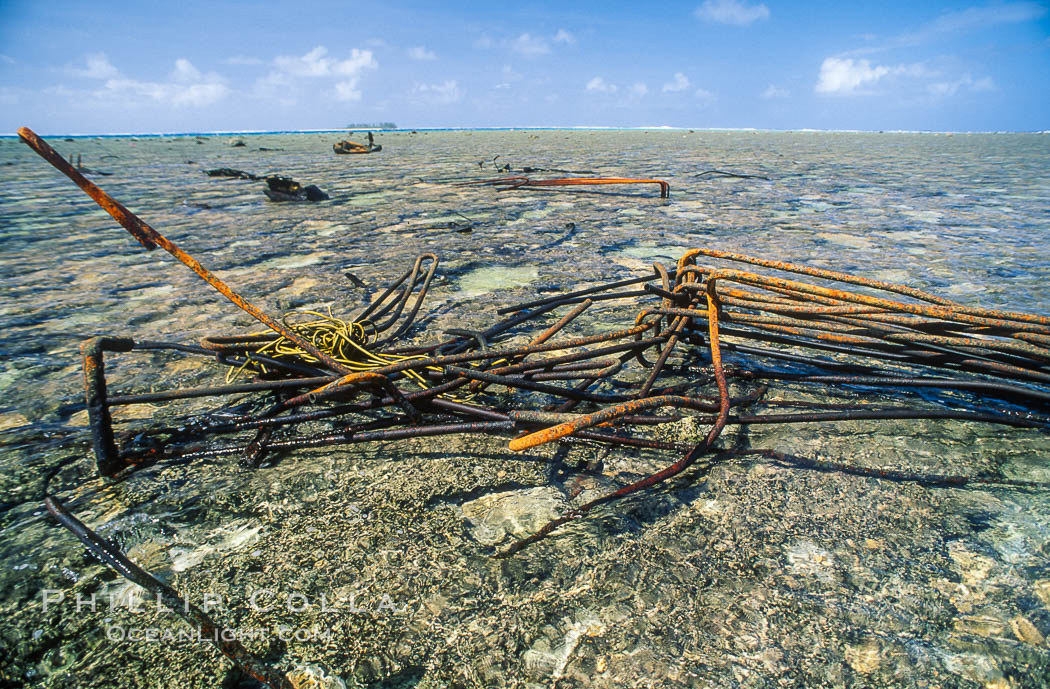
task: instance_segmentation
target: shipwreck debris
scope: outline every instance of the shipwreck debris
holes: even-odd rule
[[[255,467],[268,452],[465,433],[505,436],[513,452],[552,442],[590,442],[679,453],[679,458],[661,470],[576,507],[498,553],[506,557],[601,506],[658,485],[690,468],[751,456],[804,469],[841,471],[887,480],[944,485],[982,484],[1047,487],[1037,482],[997,475],[933,476],[893,468],[869,468],[789,457],[774,450],[723,448],[718,441],[726,426],[746,424],[824,423],[865,419],[959,419],[1014,428],[1050,429],[1050,317],[969,306],[910,287],[849,274],[707,248],[690,249],[671,267],[655,264],[651,274],[559,294],[500,310],[509,316],[482,331],[448,330],[445,339],[422,346],[399,342],[412,328],[437,268],[437,256],[423,254],[368,307],[345,321],[330,314],[310,313],[278,320],[258,310],[126,209],[81,176],[25,128],[19,134],[43,156],[81,186],[146,246],[161,245],[271,331],[207,337],[199,346],[105,337],[84,344],[86,395],[100,474],[114,477],[157,462],[187,462],[199,457],[237,457]],[[250,382],[114,396],[106,392],[102,351],[128,352],[161,350],[214,357],[227,371],[253,376]],[[157,434],[163,441],[151,443],[149,429],[117,448],[108,409],[122,404],[252,394],[278,394],[259,411],[201,415]],[[891,393],[906,389],[951,390],[971,397],[970,408],[930,402],[888,405],[858,397],[857,404],[817,405],[805,400],[766,400],[769,387],[789,382],[792,386],[872,388]],[[562,335],[593,303],[609,300],[627,303],[623,327],[577,337]],[[685,416],[708,428],[701,439],[687,446],[645,436],[645,428]],[[520,345],[505,342],[566,306],[570,310]],[[330,433],[299,432],[302,423],[354,416]],[[725,266],[742,263],[767,269],[770,275]],[[761,364],[790,361],[792,372]],[[211,437],[228,437],[222,444],[200,443]]]
[[[205,171],[205,174],[211,177],[219,177],[241,179],[257,181],[265,178],[251,173],[236,169],[223,167],[225,168],[218,168]]]
[[[315,185],[302,186],[299,182],[285,176],[270,176],[265,178],[267,183],[267,188],[263,191],[271,201],[279,202],[294,201],[321,201],[330,199],[329,195]]]
[[[372,132],[368,132],[368,143],[367,145],[347,140],[343,140],[333,145],[333,151],[337,154],[364,154],[382,151],[382,146],[374,143],[374,138]]]

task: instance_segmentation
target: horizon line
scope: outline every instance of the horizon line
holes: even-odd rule
[[[545,126],[474,126],[452,127],[403,127],[391,128],[373,127],[306,129],[240,130],[220,130],[149,132],[87,133],[52,132],[40,135],[51,137],[73,137],[88,138],[215,136],[329,133],[366,131],[398,133],[455,131],[508,131],[521,130],[544,131],[654,131],[719,132],[790,133],[951,134],[1050,134],[1050,130],[976,130],[838,129],[790,128],[785,129],[746,127],[692,127],[663,125],[641,126],[611,126],[597,125]],[[0,138],[18,138],[17,132],[0,134]]]

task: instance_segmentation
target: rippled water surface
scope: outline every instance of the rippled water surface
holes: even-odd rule
[[[248,470],[222,458],[151,469],[108,488],[94,477],[77,346],[97,333],[192,343],[207,334],[255,330],[251,320],[163,251],[146,252],[78,189],[15,139],[0,139],[0,285],[0,530],[0,686],[236,687],[240,680],[212,646],[184,638],[143,638],[188,629],[87,555],[71,535],[39,517],[48,491],[72,501],[78,516],[197,604],[211,597],[214,616],[282,669],[310,665],[352,686],[1041,687],[1050,682],[1050,491],[988,486],[946,489],[753,462],[728,463],[687,473],[665,488],[610,507],[508,560],[492,559],[493,548],[535,530],[551,516],[675,460],[667,455],[583,446],[511,454],[504,439],[470,436],[298,451],[268,469]],[[346,318],[370,301],[422,251],[440,255],[439,275],[409,340],[434,342],[445,328],[482,327],[497,321],[496,308],[591,284],[637,276],[695,246],[732,250],[906,283],[969,304],[1050,314],[1050,135],[552,131],[382,133],[378,155],[335,156],[333,134],[53,139],[62,155],[80,155],[93,180],[266,311],[327,310]],[[721,441],[879,468],[1050,481],[1050,438],[1044,432],[957,421],[858,422],[732,428]],[[107,357],[110,389],[131,392],[221,383],[226,372],[205,359],[158,353]],[[660,199],[655,186],[505,191],[450,183],[513,174],[526,166],[669,181],[671,199]],[[207,177],[202,171],[219,167],[290,176],[332,195],[322,203],[272,204],[258,182]],[[215,405],[206,400],[119,408],[118,426],[127,431],[163,424]],[[629,325],[637,308],[622,304],[591,309],[574,333]],[[652,431],[659,437],[698,439],[706,429],[684,421]],[[590,464],[601,472],[553,471]],[[840,389],[818,399],[851,399]]]

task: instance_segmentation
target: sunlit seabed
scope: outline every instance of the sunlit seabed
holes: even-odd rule
[[[297,452],[270,468],[250,472],[225,459],[145,472],[77,507],[82,519],[198,604],[206,594],[222,598],[213,615],[281,666],[317,664],[351,684],[385,681],[382,686],[803,686],[1045,686],[1050,680],[1050,500],[1048,492],[999,488],[943,489],[743,462],[688,474],[667,488],[606,509],[507,561],[490,559],[491,548],[528,533],[574,504],[652,471],[676,457],[575,446],[558,456],[566,465],[602,461],[606,476],[570,477],[584,492],[571,501],[549,468],[554,449],[512,455],[498,438],[459,437]],[[1050,314],[1050,136],[1031,134],[906,134],[543,130],[379,134],[382,154],[335,157],[332,134],[50,140],[63,155],[80,154],[86,167],[113,173],[93,180],[270,313],[313,308],[349,317],[422,252],[437,253],[442,266],[413,337],[432,342],[447,328],[483,327],[495,321],[497,308],[563,290],[640,274],[696,245],[725,249],[903,282],[970,304]],[[257,330],[252,321],[163,252],[147,253],[83,194],[17,140],[0,140],[0,268],[2,272],[0,390],[0,503],[0,686],[213,687],[229,679],[230,665],[207,643],[117,639],[114,630],[186,631],[184,624],[145,601],[137,613],[126,604],[141,592],[90,559],[72,536],[38,518],[45,484],[67,498],[97,488],[82,399],[78,341],[97,333],[194,342],[206,333]],[[904,421],[755,427],[728,431],[722,441],[862,465],[943,474],[997,473],[1050,482],[1050,439],[1045,433],[953,421]],[[453,179],[497,177],[496,164],[594,171],[598,175],[666,178],[672,198],[661,201],[651,187],[506,192],[447,184]],[[218,383],[225,373],[209,361],[158,354],[107,358],[111,389],[127,392]],[[202,171],[216,166],[287,175],[328,191],[332,201],[298,205],[269,203],[257,182],[209,178]],[[121,428],[160,424],[210,405],[200,401],[120,409]],[[621,305],[593,309],[575,327],[579,333],[630,324],[634,308]],[[706,429],[684,421],[654,432],[666,438],[697,439]],[[709,169],[769,177],[769,181],[697,175]],[[785,388],[783,396],[828,401],[828,397]],[[96,611],[74,602],[97,594]],[[111,611],[107,594],[124,596]]]

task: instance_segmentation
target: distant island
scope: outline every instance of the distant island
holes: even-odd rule
[[[392,122],[381,122],[379,123],[353,123],[346,125],[345,129],[357,130],[370,129],[397,129],[397,125]]]

